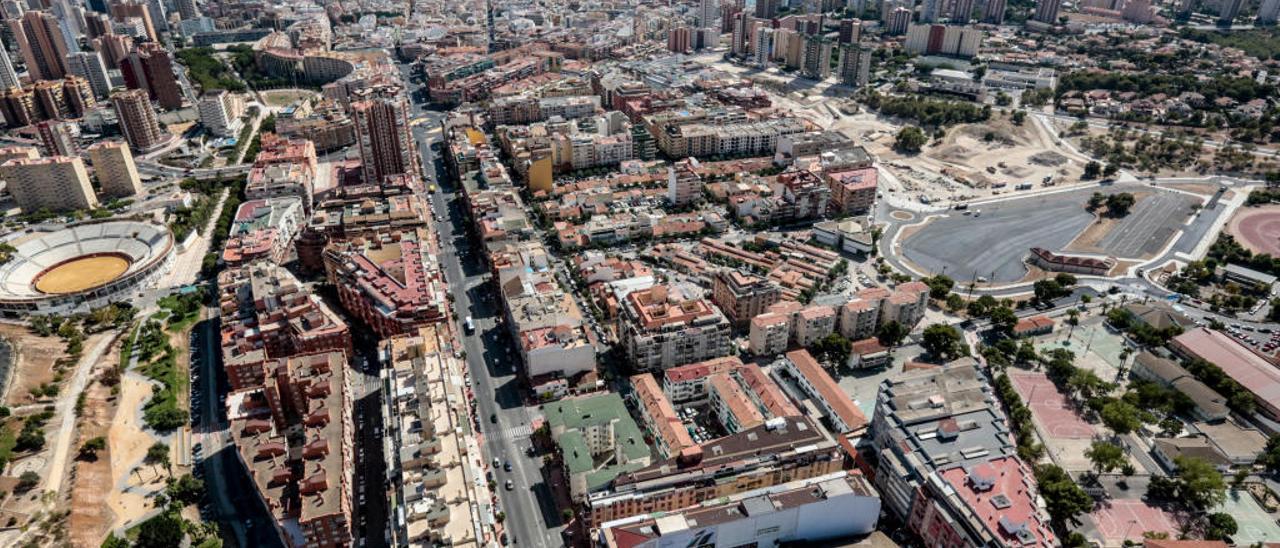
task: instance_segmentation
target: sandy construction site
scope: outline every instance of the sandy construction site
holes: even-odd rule
[[[1050,135],[1034,120],[1029,118],[1020,126],[1014,125],[1004,116],[996,113],[990,121],[977,124],[964,124],[950,127],[942,139],[930,141],[918,155],[904,155],[893,149],[896,136],[895,131],[880,131],[864,143],[903,183],[908,192],[918,193],[930,201],[959,201],[1008,193],[1020,184],[1031,184],[1035,187],[1081,183],[1084,163],[1080,157],[1060,147],[1054,137]]]

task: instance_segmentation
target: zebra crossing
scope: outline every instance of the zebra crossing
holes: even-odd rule
[[[528,438],[532,433],[532,429],[530,425],[526,424],[506,428],[499,432],[501,439],[514,440]]]

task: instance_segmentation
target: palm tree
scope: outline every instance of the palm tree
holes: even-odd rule
[[[170,449],[168,445],[162,442],[156,442],[148,449],[144,461],[145,464],[155,467],[157,465],[163,465],[167,471],[171,474]]]

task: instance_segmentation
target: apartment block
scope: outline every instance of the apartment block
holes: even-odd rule
[[[640,468],[618,474],[583,500],[590,523],[597,525],[619,519],[669,512],[722,499],[736,494],[781,485],[788,477],[792,482],[838,472],[844,468],[846,454],[817,425],[803,415],[770,420],[759,426],[702,444],[702,460],[683,460],[679,457],[666,458]]]
[[[840,307],[840,334],[848,340],[859,340],[871,337],[875,334],[879,325],[879,301],[856,297]]]
[[[127,143],[120,141],[101,141],[89,146],[88,150],[95,174],[105,195],[113,197],[126,197],[141,194],[143,190],[140,177],[135,164],[132,153]]]
[[[661,458],[684,456],[688,458],[700,457],[701,450],[694,442],[678,414],[652,375],[647,373],[643,373],[630,378],[632,391],[629,395],[633,407],[639,411],[644,427],[652,438]]]
[[[174,137],[160,128],[157,116],[146,90],[134,89],[116,93],[111,96],[111,102],[117,113],[122,131],[131,148],[144,154],[156,150],[170,141]]]
[[[837,316],[835,311],[832,307],[823,305],[810,305],[797,312],[793,319],[793,338],[796,345],[800,347],[809,347],[835,332]]]
[[[225,90],[207,90],[198,102],[197,107],[200,123],[212,134],[219,137],[230,137],[238,135],[242,125],[240,118],[233,113],[230,103],[233,99],[231,94]]]
[[[547,252],[539,241],[523,241],[495,245],[490,252],[490,263],[503,290],[502,296],[507,325],[518,345],[526,374],[530,379],[551,378],[569,378],[596,370],[596,351],[581,310],[570,294],[564,291],[558,283]]]
[[[448,316],[445,283],[438,261],[434,241],[426,230],[384,233],[379,236],[332,243],[323,253],[329,282],[337,287],[339,299],[344,309],[367,325],[381,337],[411,333],[421,326],[445,320]]]
[[[839,471],[834,473],[735,494],[721,499],[657,515],[643,515],[611,521],[600,525],[598,543],[604,548],[654,548],[698,545],[701,539],[749,539],[753,545],[764,546],[812,543],[867,534],[875,529],[880,509],[879,495],[861,474]]]
[[[781,290],[777,285],[762,277],[744,273],[734,270],[723,270],[712,277],[712,300],[736,327],[746,326],[753,318],[762,313],[771,305],[781,299]]]
[[[543,409],[551,437],[558,447],[572,498],[576,501],[585,501],[589,494],[605,487],[620,474],[644,468],[650,464],[650,451],[639,428],[629,414],[621,397],[614,392],[599,395],[561,400],[545,405]],[[597,466],[597,462],[607,462],[605,466]]]
[[[264,366],[268,361],[300,354],[333,351],[351,352],[351,335],[345,323],[316,296],[307,291],[289,271],[278,265],[266,262],[258,262],[241,267],[224,270],[218,277],[222,354],[229,381],[234,390],[262,386],[267,372]]]
[[[835,216],[855,215],[869,213],[875,202],[878,186],[878,170],[873,167],[830,172],[823,173],[823,177],[827,182],[831,190],[830,212]]]
[[[935,24],[910,24],[907,29],[907,35],[903,48],[912,53],[922,55],[943,55],[966,58],[971,58],[977,55],[984,36],[982,31],[972,27]]]
[[[894,321],[909,328],[913,327],[922,319],[927,308],[929,296],[929,287],[922,282],[914,281],[897,286],[883,303],[880,318],[881,323]]]
[[[854,404],[852,400],[806,350],[800,349],[788,353],[775,363],[775,367],[787,372],[815,406],[820,410],[831,425],[833,431],[844,434],[861,432],[868,424],[865,414]]]
[[[398,85],[381,85],[357,90],[351,106],[352,118],[356,127],[357,140],[361,155],[365,181],[370,184],[376,184],[386,177],[404,174],[416,176],[420,174],[415,142],[410,131],[408,116],[409,106],[403,88]]]
[[[301,355],[278,361],[260,387],[234,390],[227,397],[227,414],[237,455],[247,469],[256,494],[271,515],[275,531],[282,545],[304,547],[346,546],[352,542],[353,513],[358,511],[354,496],[354,426],[352,422],[353,392],[346,370],[346,354],[341,351]]]
[[[780,354],[786,351],[791,337],[791,314],[769,312],[753,317],[750,322],[749,341],[749,349],[752,354],[758,356],[767,356]]]
[[[703,185],[701,178],[697,173],[699,165],[696,159],[687,159],[668,167],[667,199],[670,204],[678,207],[702,201]]]
[[[301,200],[295,197],[283,197],[270,199],[250,200],[240,205],[235,214],[222,253],[223,260],[230,268],[260,260],[264,260],[282,265],[294,238],[298,234],[305,219]]]
[[[913,328],[923,317],[928,305],[929,288],[921,282],[916,281],[902,284],[892,290],[877,287],[860,290],[850,301],[839,307],[840,313],[840,334],[851,340],[859,340],[874,336],[879,327],[890,322],[897,322],[909,329]]]
[[[708,396],[706,380],[711,376],[719,373],[731,371],[743,365],[740,359],[735,356],[727,356],[671,368],[662,372],[664,394],[672,402],[682,404],[693,402],[704,401]]]
[[[701,298],[689,298],[678,289],[663,285],[656,285],[650,288],[631,292],[624,300],[619,321],[619,329],[626,358],[639,370],[659,370],[727,355],[729,354],[731,327],[724,315],[711,303]]]
[[[839,45],[839,56],[837,64],[837,76],[841,84],[852,87],[859,88],[867,86],[870,81],[870,72],[872,61],[873,50],[860,44],[849,43]]]
[[[466,386],[450,381],[463,371],[463,363],[442,350],[451,336],[433,326],[426,326],[410,334],[384,339],[380,345],[383,358],[383,418],[389,450],[384,453],[388,490],[389,514],[404,517],[392,520],[389,527],[392,546],[435,544],[459,546],[474,543],[486,533],[478,527],[492,497],[488,487],[470,480],[484,475],[482,468],[469,454],[476,449],[475,440],[463,429],[471,421]]]
[[[722,427],[731,434],[756,427],[764,423],[765,417],[755,406],[741,386],[727,373],[719,373],[710,376],[707,380],[710,408]]]
[[[54,211],[85,210],[97,207],[98,201],[90,182],[88,173],[80,157],[55,156],[46,158],[29,157],[9,159],[0,165],[0,179],[7,182],[7,187],[19,208],[28,213],[33,213],[45,209]]]
[[[876,410],[869,437],[879,457],[875,480],[886,506],[904,521],[914,534],[949,545],[995,545],[1054,546],[1059,543],[1039,505],[1034,476],[1028,466],[1017,457],[1006,420],[995,401],[985,375],[973,364],[966,363],[904,372],[883,382],[877,395]]]

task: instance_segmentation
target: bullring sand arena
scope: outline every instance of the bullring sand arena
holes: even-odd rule
[[[128,269],[130,263],[126,258],[116,255],[103,255],[77,258],[55,266],[38,277],[35,283],[35,288],[42,293],[51,294],[64,294],[82,291],[100,286],[116,279]]]
[[[86,310],[123,299],[136,292],[151,286],[166,273],[173,260],[175,245],[172,233],[164,226],[145,222],[116,220],[83,223],[47,231],[30,231],[5,241],[14,247],[13,259],[0,266],[0,316],[15,317],[34,313],[61,314]]]

